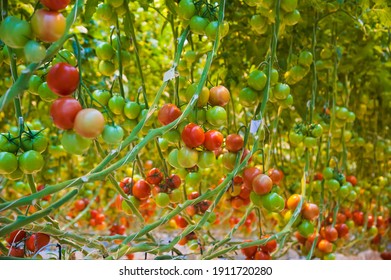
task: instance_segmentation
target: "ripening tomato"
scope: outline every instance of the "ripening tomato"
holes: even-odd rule
[[[271,260],[271,256],[269,254],[262,251],[257,251],[255,255],[254,256],[254,260]]]
[[[67,7],[67,6],[70,2],[70,0],[40,0],[41,3],[45,6],[51,10],[56,11],[62,10],[63,9]]]
[[[181,135],[183,142],[190,148],[194,148],[199,146],[203,144],[205,139],[205,137],[204,130],[199,126],[193,123],[188,123],[184,128]]]
[[[47,78],[47,83],[49,88],[55,93],[60,96],[67,96],[73,93],[77,88],[79,84],[79,73],[77,69],[73,66],[69,64],[63,62],[55,65],[50,69]]]
[[[182,113],[180,109],[177,106],[173,104],[166,104],[162,106],[158,113],[158,118],[159,122],[163,125],[166,125],[172,122],[178,118]]]
[[[297,194],[294,194],[290,196],[287,201],[287,208],[291,210],[295,210],[299,204],[301,199],[301,195]]]
[[[74,124],[74,128],[75,132],[81,136],[89,139],[93,139],[100,135],[103,130],[105,125],[105,121],[103,116],[101,112],[95,109],[91,108],[87,108],[81,110],[76,116]]]
[[[140,200],[144,200],[148,199],[151,193],[151,189],[150,186],[147,181],[146,181],[142,179],[138,181],[133,185],[132,192],[133,196]]]
[[[48,42],[54,42],[61,38],[64,35],[66,26],[66,20],[64,16],[60,13],[55,11],[49,11],[45,9],[40,9],[35,12],[31,20],[32,29],[34,33],[41,41]]]
[[[357,184],[357,179],[354,175],[350,175],[346,177],[346,181],[349,182],[354,186],[358,185]]]
[[[252,184],[252,188],[255,193],[259,195],[264,195],[270,192],[273,186],[273,182],[270,177],[264,174],[259,174],[253,179]]]
[[[213,106],[223,106],[227,105],[230,100],[230,93],[227,88],[221,85],[213,87],[210,89],[209,98],[209,103]]]
[[[272,240],[268,241],[265,245],[261,245],[260,248],[264,253],[269,253],[269,254],[273,252],[277,249],[277,242],[275,238],[274,240]],[[270,235],[266,235],[261,238],[264,239],[271,237],[270,236]]]
[[[186,228],[187,224],[188,226],[188,221],[187,223],[186,219],[179,215],[177,215],[177,217],[176,215],[174,219],[176,223],[176,225],[180,228]]]
[[[255,167],[249,167],[243,170],[243,180],[244,182],[247,186],[252,188],[252,182],[255,177],[260,174],[262,174],[262,171],[259,169]]]
[[[333,244],[327,240],[326,239],[322,239],[318,244],[318,249],[323,252],[326,253],[331,253],[333,250]]]
[[[319,208],[316,204],[312,203],[305,203],[303,206],[302,212],[302,216],[306,219],[308,220],[312,220],[316,219],[319,215]]]
[[[74,123],[77,113],[82,110],[82,107],[78,100],[70,97],[64,97],[58,99],[54,101],[52,105],[51,104],[50,114],[56,127],[66,130],[74,128]]]
[[[238,134],[231,134],[226,137],[226,147],[228,151],[233,152],[237,152],[243,148],[244,142],[243,137]]]
[[[190,168],[194,166],[198,163],[198,152],[195,150],[191,149],[186,146],[184,146],[178,151],[177,156],[177,161],[182,168]]]
[[[205,139],[203,144],[206,149],[212,151],[214,151],[220,148],[223,142],[224,138],[222,133],[216,130],[210,130],[205,133]]]
[[[274,184],[278,185],[283,178],[283,176],[284,176],[282,171],[275,168],[272,168],[268,170],[268,176],[270,177]]]

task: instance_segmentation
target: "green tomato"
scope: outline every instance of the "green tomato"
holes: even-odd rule
[[[249,87],[246,87],[242,89],[241,90],[239,93],[239,103],[244,107],[248,107],[246,108],[253,107],[257,104],[258,98],[258,94],[254,90]]]
[[[0,27],[0,39],[8,46],[12,48],[17,49],[23,48],[32,36],[32,30],[30,24],[26,21],[18,18],[14,16],[8,16],[1,22]]]
[[[224,108],[220,106],[215,106],[207,110],[206,117],[207,122],[213,126],[220,126],[226,123],[227,115],[227,114]]]
[[[265,87],[267,79],[267,77],[263,71],[257,70],[253,70],[249,75],[247,82],[250,87],[256,90],[261,91]]]
[[[34,134],[28,135],[24,135],[22,138],[21,146],[24,151],[34,150],[40,153],[43,153],[46,149],[48,145],[48,140],[46,136],[45,136],[41,133],[34,131],[31,132]]]
[[[222,161],[223,165],[227,170],[231,171],[235,167],[235,163],[237,155],[236,153],[231,152],[227,152],[222,155]]]
[[[70,51],[66,49],[63,49],[59,51],[55,57],[52,62],[52,66],[53,66],[59,63],[64,62],[73,66],[76,67],[78,63],[77,64],[77,59],[74,54]]]
[[[333,168],[329,167],[325,167],[322,172],[323,175],[325,179],[330,179],[334,178],[334,172]]]
[[[311,52],[309,51],[302,51],[299,56],[298,63],[303,66],[305,67],[309,67],[312,64],[313,60],[313,56]]]
[[[97,6],[95,14],[97,18],[104,21],[108,21],[112,18],[113,14],[113,9],[111,5],[104,3],[102,3]]]
[[[186,146],[184,146],[178,151],[177,160],[179,164],[182,168],[190,168],[194,166],[198,163],[198,152],[195,150],[191,149]]]
[[[340,185],[338,181],[334,179],[329,179],[325,181],[325,189],[330,191],[334,193],[335,192],[339,190],[340,189]]]
[[[315,229],[313,224],[309,221],[304,219],[303,220],[299,226],[298,229],[299,233],[304,237],[307,238],[311,235],[313,234]]]
[[[48,87],[47,82],[43,82],[39,87],[38,90],[38,94],[42,100],[47,102],[51,102],[57,99],[58,97],[58,95],[57,95]]]
[[[304,138],[304,142],[303,142],[305,147],[310,148],[315,148],[317,145],[317,140],[316,138],[307,136],[307,137]]]
[[[218,28],[219,30],[219,25],[218,21],[213,21],[209,22],[205,29],[205,33],[206,35],[209,39],[214,41],[216,39]],[[220,31],[219,36],[220,38],[224,36],[223,31],[224,33],[223,29],[224,25],[221,25],[220,27]]]
[[[178,149],[175,149],[171,150],[171,151],[168,156],[168,163],[175,168],[180,169],[183,167],[179,164],[178,159],[178,151],[179,153]]]
[[[289,85],[282,83],[278,83],[274,86],[273,93],[274,97],[280,100],[285,100],[288,96],[290,93],[290,89]]]
[[[216,161],[216,157],[213,151],[203,151],[199,153],[198,167],[201,168],[211,168],[215,165]]]
[[[291,131],[289,135],[289,139],[292,144],[295,145],[299,145],[302,141],[303,143],[304,137],[302,134],[299,134],[293,131]]]
[[[112,60],[110,59],[114,56],[115,52],[114,48],[108,43],[106,42],[105,42],[98,44],[98,45],[95,50],[97,57],[101,60]]]
[[[118,95],[114,95],[109,99],[108,106],[111,111],[112,112],[116,115],[122,115],[124,111],[125,101],[125,100],[122,96]]]
[[[196,8],[192,0],[182,0],[179,2],[178,9],[178,16],[183,19],[187,19],[187,20],[191,19],[196,12]]]
[[[0,174],[10,174],[12,173],[18,169],[18,162],[17,158],[14,154],[7,152],[0,152]]]
[[[104,129],[102,133],[102,137],[104,141],[108,144],[114,145],[118,145],[123,139],[124,135],[124,131],[121,126],[117,125],[105,125]]]
[[[280,4],[282,9],[286,12],[292,12],[297,8],[298,0],[281,0],[281,4]]]
[[[201,91],[198,98],[197,103],[197,107],[203,107],[206,105],[207,105],[209,98],[209,93],[210,93],[208,88],[204,86]],[[185,99],[186,102],[190,102],[191,99],[195,93],[198,86],[198,83],[193,83],[187,88],[184,95]]]
[[[155,198],[156,205],[162,208],[167,207],[170,203],[170,196],[166,193],[165,193],[161,192],[163,193],[158,193]]]
[[[137,119],[140,114],[141,110],[141,106],[137,102],[129,101],[131,102],[127,102],[124,107],[124,113],[127,118],[133,120],[133,119]]]
[[[281,212],[285,207],[285,200],[281,196],[274,192],[261,196],[262,205],[263,207],[270,212]]]
[[[98,69],[101,74],[105,76],[112,76],[114,73],[116,69],[114,64],[112,62],[104,60],[101,60],[98,66]]]
[[[319,124],[317,124],[313,126],[310,132],[313,137],[318,138],[323,134],[323,127]]]
[[[43,82],[41,78],[40,77],[36,75],[32,75],[29,80],[29,84],[28,91],[33,94],[36,95],[38,95],[38,91],[39,87]]]
[[[208,19],[196,15],[191,18],[189,23],[191,31],[192,31],[196,34],[202,35],[205,34],[205,30],[209,23]]]
[[[46,48],[41,44],[33,40],[30,40],[24,47],[24,52],[26,60],[29,62],[37,63],[41,61],[45,58],[46,54]]]
[[[181,202],[182,198],[182,190],[180,189],[174,189],[174,191],[173,189],[169,195],[170,197],[170,201],[173,203],[177,203]]]
[[[163,135],[163,138],[167,140],[170,144],[174,144],[178,143],[181,139],[181,136],[178,130],[171,130],[167,132]]]
[[[74,132],[70,130],[64,132],[62,136],[61,143],[64,149],[69,153],[77,155],[81,155],[85,153],[91,145],[92,141],[89,139],[84,138]]]
[[[32,150],[25,152],[21,155],[20,155],[18,159],[19,167],[25,174],[33,174],[38,172],[41,171],[45,163],[43,157],[39,152]]]
[[[250,194],[250,199],[253,204],[259,207],[262,207],[262,196],[257,194],[256,193],[252,191]]]
[[[191,63],[195,62],[196,58],[196,54],[197,55],[195,51],[191,50],[189,50],[185,52],[184,56],[184,60],[185,60],[190,63]]]
[[[107,106],[108,103],[111,97],[111,95],[109,91],[105,90],[95,90],[92,95],[93,95],[94,101],[94,105],[96,105],[98,107]]]
[[[0,151],[8,152],[12,153],[16,153],[18,151],[19,147],[19,138],[13,138],[12,135],[0,134]]]
[[[295,25],[300,21],[301,17],[299,10],[295,9],[295,10],[289,13],[285,14],[284,19],[285,24],[289,26],[291,26]]]
[[[196,187],[198,187],[201,182],[202,178],[201,174],[198,172],[190,172],[186,175],[185,180],[186,184],[191,186],[195,188]]]

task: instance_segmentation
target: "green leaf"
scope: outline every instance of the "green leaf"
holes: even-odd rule
[[[165,3],[168,10],[174,15],[176,15],[177,14],[176,9],[176,5],[174,1],[175,0],[165,0]]]
[[[84,17],[86,21],[90,21],[92,17],[96,10],[99,0],[87,0],[86,4],[85,9]]]

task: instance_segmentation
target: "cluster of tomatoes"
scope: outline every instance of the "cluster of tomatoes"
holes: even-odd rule
[[[252,0],[245,0],[244,2],[249,6],[257,8],[257,13],[251,17],[250,24],[252,28],[257,34],[261,35],[266,34],[269,29],[271,23],[275,21],[274,14],[269,12],[275,8],[275,1],[271,0],[262,1]],[[298,2],[297,0],[282,0],[280,3],[282,23],[287,26],[292,26],[297,24],[301,19],[301,14],[297,8]]]
[[[218,32],[220,37],[224,37],[228,33],[229,27],[228,23],[224,22],[221,26],[219,31],[218,12],[218,7],[215,6],[207,1],[180,0],[177,8],[179,17],[183,20],[184,25],[189,25],[190,29],[194,34],[201,35],[205,35],[211,40],[215,40]]]
[[[44,233],[37,232],[31,234],[25,231],[21,230],[15,230],[8,235],[5,240],[8,244],[9,252],[9,256],[23,258],[26,253],[30,255],[34,255],[44,247],[48,245],[50,241],[50,236]]]
[[[313,56],[311,52],[307,51],[301,51],[299,55],[297,60],[297,64],[293,65],[286,73],[285,71],[284,77],[286,81],[289,85],[293,85],[299,82],[309,73],[311,64],[313,63]]]
[[[265,243],[265,245],[258,246],[254,246],[243,248],[242,247],[241,251],[246,258],[246,260],[272,260],[271,255],[277,248],[277,241],[275,240],[270,240]],[[261,237],[261,240],[266,239],[270,237],[269,235],[265,235]],[[244,242],[250,242],[253,240],[247,240]]]
[[[307,125],[302,123],[296,123],[289,135],[289,139],[292,145],[296,146],[302,143],[305,147],[310,148],[314,148],[318,144],[318,140],[323,134],[325,132],[321,124],[311,124]]]

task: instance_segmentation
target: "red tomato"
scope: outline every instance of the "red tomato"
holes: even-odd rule
[[[199,126],[193,123],[188,123],[184,128],[181,135],[183,142],[190,148],[194,148],[199,146],[203,144],[204,142],[205,137],[204,130]]]
[[[58,99],[54,101],[52,105],[51,104],[50,114],[56,127],[66,130],[74,128],[74,123],[77,113],[82,110],[82,106],[76,99],[69,97],[64,97]]]
[[[82,199],[80,199],[76,201],[74,205],[74,206],[77,211],[81,211],[85,209],[86,205],[86,202]]]
[[[26,232],[22,230],[16,230],[12,232],[11,232],[9,236],[6,239],[7,243],[10,245],[12,245],[12,243],[17,243],[24,239],[26,236]]]
[[[338,237],[341,238],[342,238],[348,235],[349,231],[349,229],[347,225],[343,223],[339,224],[336,224],[335,227],[338,232]]]
[[[42,233],[38,233],[31,235],[27,241],[26,242],[27,249],[33,252],[37,252],[38,251],[45,246],[49,244],[50,240],[50,236],[46,234]]]
[[[271,256],[267,253],[265,253],[262,251],[257,251],[255,255],[254,256],[254,260],[271,260]]]
[[[277,242],[275,239],[273,240],[268,241],[265,245],[261,245],[260,248],[264,253],[268,253],[269,254],[275,251],[277,247]],[[261,238],[264,239],[271,237],[270,236],[270,235],[266,235]]]
[[[41,3],[45,6],[51,10],[56,11],[62,10],[63,9],[67,7],[67,6],[70,2],[70,0],[40,0]]]
[[[220,148],[224,140],[223,134],[220,132],[216,130],[210,130],[205,133],[205,139],[203,144],[205,148],[211,151],[214,151]]]
[[[60,13],[55,11],[49,11],[45,9],[40,9],[35,12],[31,20],[32,29],[34,33],[41,41],[48,42],[54,42],[61,38],[64,35],[66,26],[66,20],[64,16]]]
[[[357,227],[358,226],[363,226],[364,222],[364,213],[360,211],[356,211],[354,212],[353,213],[353,217],[352,215],[353,220]]]
[[[241,197],[237,196],[231,199],[231,205],[233,209],[239,209],[244,205],[244,201]]]
[[[179,187],[181,184],[181,180],[179,176],[175,174],[171,174],[169,178],[166,178],[165,182],[170,189],[175,189],[179,188]]]
[[[349,182],[354,186],[358,185],[357,184],[357,179],[354,175],[350,175],[346,177],[346,181]]]
[[[24,249],[22,248],[11,247],[10,252],[9,250],[9,255],[13,257],[17,257],[22,258],[24,257]]]
[[[252,257],[256,254],[257,250],[257,246],[252,246],[250,247],[242,248],[241,251],[246,257]],[[250,242],[253,240],[246,240],[243,242]]]
[[[259,174],[253,179],[252,184],[252,188],[255,193],[259,195],[264,195],[270,192],[273,186],[273,182],[270,177],[264,174]]]
[[[144,200],[148,199],[151,193],[151,189],[149,184],[145,180],[141,179],[135,183],[132,189],[132,193],[136,198],[140,200]]]
[[[178,118],[182,113],[180,109],[177,106],[173,104],[166,104],[162,106],[158,113],[158,118],[159,122],[163,125],[166,125],[172,122]]]
[[[91,108],[83,109],[76,115],[74,125],[74,129],[76,133],[83,137],[90,139],[94,139],[101,134],[104,128],[105,122],[104,118],[101,112],[95,109]]]
[[[187,228],[185,227],[189,224],[188,223],[182,216],[178,215],[174,217],[174,219],[176,223],[179,228]]]
[[[146,180],[148,183],[158,185],[163,179],[163,175],[161,171],[157,168],[152,168],[147,174]]]
[[[238,134],[231,134],[226,137],[226,147],[228,151],[233,152],[237,152],[243,148],[244,143],[244,139]]]
[[[73,93],[77,88],[79,84],[79,73],[77,69],[71,65],[64,62],[62,62],[53,66],[49,71],[47,78],[47,83],[49,88],[55,93],[60,96],[67,96]]]
[[[318,244],[318,249],[323,252],[326,253],[331,253],[333,251],[333,247],[332,243],[325,239],[322,239]]]

